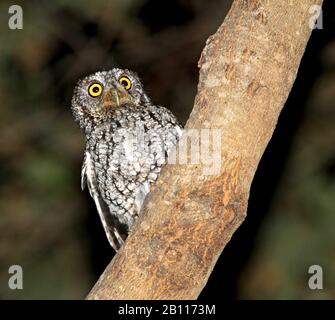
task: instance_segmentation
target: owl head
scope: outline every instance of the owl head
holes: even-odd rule
[[[81,127],[85,127],[85,124],[92,122],[100,122],[107,117],[112,116],[114,111],[119,108],[130,107],[140,108],[142,106],[150,103],[150,100],[144,91],[141,83],[137,74],[129,70],[124,70],[117,68],[107,71],[97,72],[79,80],[75,88],[72,100],[72,110],[75,117]]]

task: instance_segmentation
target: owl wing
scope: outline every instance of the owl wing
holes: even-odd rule
[[[96,176],[93,164],[90,153],[86,150],[84,157],[81,174],[81,185],[82,191],[85,187],[86,184],[92,198],[93,198],[103,226],[108,239],[111,245],[116,252],[121,247],[127,235],[119,232],[117,227],[119,222],[110,214],[108,207],[102,198],[99,192],[97,184]]]

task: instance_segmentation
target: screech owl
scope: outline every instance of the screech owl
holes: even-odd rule
[[[155,106],[145,92],[137,74],[131,71],[115,68],[109,71],[97,72],[84,78],[78,82],[75,88],[72,100],[72,111],[75,118],[85,133],[86,142],[81,177],[81,184],[82,190],[87,185],[91,196],[94,200],[98,212],[108,239],[112,247],[117,251],[121,246],[134,225],[146,196],[150,192],[150,187],[157,179],[169,153],[175,146],[182,132],[182,128],[173,114],[166,108],[159,106]]]

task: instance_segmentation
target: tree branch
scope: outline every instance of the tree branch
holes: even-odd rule
[[[205,164],[191,165],[167,165],[146,201],[139,222],[121,250],[114,258],[90,293],[87,299],[196,299],[204,286],[222,250],[245,218],[251,182],[261,157],[273,133],[277,120],[294,82],[301,59],[311,32],[309,25],[311,5],[322,4],[322,0],[279,1],[261,0],[235,0],[224,22],[215,34],[209,38],[199,61],[200,77],[194,108],[186,125],[187,129],[220,129],[221,139],[221,166],[217,175],[204,174]]]

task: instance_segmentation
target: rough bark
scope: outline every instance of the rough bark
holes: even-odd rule
[[[250,186],[260,159],[275,128],[278,118],[294,82],[300,62],[311,32],[309,25],[311,16],[309,9],[311,5],[322,4],[321,0],[278,1],[270,0],[235,0],[225,20],[216,33],[208,39],[199,62],[200,76],[197,94],[193,110],[185,128],[220,128],[222,137],[220,173],[216,175],[204,175],[204,164],[192,165],[167,165],[144,206],[141,219],[121,250],[114,258],[90,293],[87,299],[196,299],[204,286],[221,252],[245,217]]]

